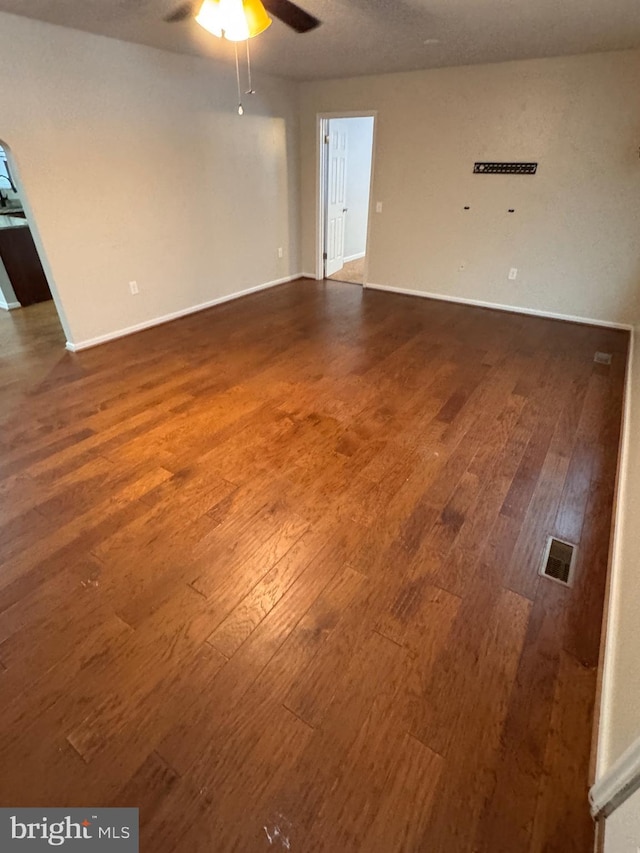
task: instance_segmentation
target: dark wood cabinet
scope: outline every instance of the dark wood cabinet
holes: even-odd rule
[[[17,299],[23,307],[32,304],[52,299],[52,295],[29,228],[25,227],[0,228],[0,254]]]

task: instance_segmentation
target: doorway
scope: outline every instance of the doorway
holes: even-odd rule
[[[366,114],[320,117],[322,149],[320,160],[320,236],[322,277],[361,285],[366,284],[368,239],[372,177],[375,114]]]
[[[39,337],[46,331],[48,337],[54,336],[63,337],[62,332],[66,330],[56,297],[52,288],[37,234],[11,152],[4,143],[0,141],[0,324],[0,341],[3,352],[11,348],[12,343],[33,335]]]

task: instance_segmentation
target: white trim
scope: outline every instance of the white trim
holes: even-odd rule
[[[481,300],[415,290],[371,283],[363,285],[368,289],[372,289],[400,294],[463,304],[515,313],[542,317],[578,323],[632,331],[634,326],[626,324],[552,312],[518,306],[500,304]]]
[[[311,273],[312,272],[302,272],[300,275],[301,277],[314,280],[322,280],[320,279],[322,278],[318,279],[315,272]]]
[[[621,429],[621,441],[618,473],[614,498],[614,512],[610,563],[609,600],[604,643],[604,658],[602,666],[602,680],[597,737],[596,764],[596,790],[608,777],[613,775],[616,768],[626,753],[606,772],[605,768],[608,762],[608,751],[607,746],[610,740],[612,696],[614,689],[614,658],[618,640],[618,625],[620,592],[619,587],[619,567],[622,561],[622,542],[623,534],[622,509],[627,505],[626,496],[629,467],[629,456],[631,440],[631,415],[634,350],[635,346],[635,330],[632,329],[629,345]]]
[[[343,260],[345,264],[366,257],[366,251],[364,252],[357,253],[350,256],[344,256]]]
[[[233,300],[298,279],[302,276],[298,273],[213,299],[206,302],[170,313],[166,315],[139,323],[129,327],[79,342],[66,341],[66,349],[72,352],[76,352],[145,330],[215,306]]]
[[[640,738],[629,747],[602,778],[593,785],[589,793],[589,798],[591,805],[591,813],[594,818],[601,816],[607,817],[640,787]]]
[[[317,124],[316,129],[316,230],[315,262],[316,270],[314,277],[317,280],[323,280],[325,271],[324,257],[325,243],[325,209],[327,158],[325,139],[328,129],[328,121],[318,113],[316,120]]]
[[[0,300],[0,309],[6,310],[8,311],[16,309],[21,308],[21,303],[17,302],[7,302],[3,300]]]

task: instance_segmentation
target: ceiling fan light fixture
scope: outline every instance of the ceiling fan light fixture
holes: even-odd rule
[[[272,21],[267,12],[261,0],[243,0],[243,8],[249,31],[249,37],[252,38],[262,33],[271,25]]]
[[[221,27],[220,4],[214,0],[204,0],[198,14],[194,17],[197,23],[210,33],[218,37],[222,37],[223,32]]]
[[[200,26],[217,37],[222,37],[234,42],[247,40],[256,36],[265,31],[272,22],[260,0],[204,0],[200,9],[195,19]]]

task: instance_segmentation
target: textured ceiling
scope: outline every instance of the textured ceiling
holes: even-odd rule
[[[305,35],[296,35],[276,20],[268,31],[251,42],[254,65],[276,75],[306,80],[580,53],[640,47],[640,5],[637,0],[300,0],[300,5],[324,21],[320,28]],[[171,25],[162,22],[165,13],[179,4],[179,0],[0,0],[1,10],[107,36],[175,51],[227,59],[233,55],[231,45],[205,33],[194,21]],[[424,43],[435,38],[439,43]]]

